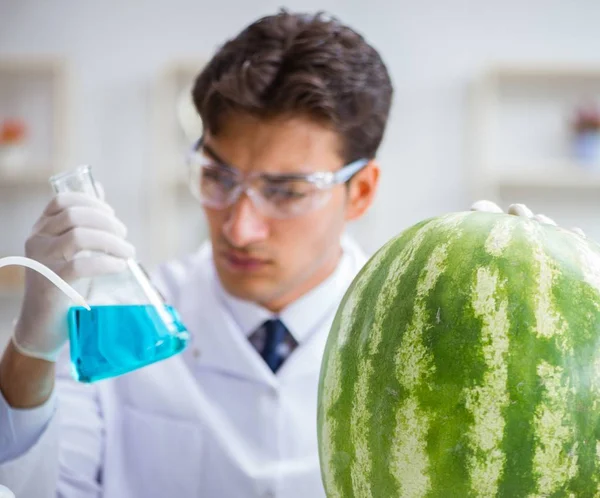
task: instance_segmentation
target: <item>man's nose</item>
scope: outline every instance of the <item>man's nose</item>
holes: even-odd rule
[[[258,211],[248,196],[243,192],[235,203],[229,209],[227,218],[223,228],[223,233],[232,245],[239,247],[243,247],[249,244],[262,241],[268,237],[268,225],[265,219]]]

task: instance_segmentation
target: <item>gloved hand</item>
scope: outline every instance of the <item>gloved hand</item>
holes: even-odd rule
[[[87,195],[75,193],[62,193],[53,198],[35,224],[25,246],[25,255],[47,266],[69,283],[75,283],[78,279],[87,278],[123,271],[126,267],[126,259],[134,256],[135,251],[132,245],[125,240],[127,230],[123,223],[117,219],[112,208],[101,200]],[[55,362],[68,337],[66,314],[71,302],[66,296],[43,276],[31,270],[26,270],[25,291],[21,309],[14,328],[13,343],[22,354]],[[83,253],[81,251],[100,251],[104,253]]]
[[[557,224],[554,220],[542,214],[534,214],[525,204],[511,204],[508,209],[508,214],[530,218],[542,223],[556,226]],[[488,200],[479,200],[471,206],[470,210],[475,211],[498,213],[503,213],[503,210],[496,204]],[[569,230],[585,238],[585,233],[579,227],[573,227]]]

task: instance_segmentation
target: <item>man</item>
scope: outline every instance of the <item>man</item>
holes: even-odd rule
[[[0,478],[19,498],[60,497],[150,498],[155,497],[259,497],[312,498],[323,496],[316,441],[316,400],[320,360],[330,325],[344,292],[366,259],[359,247],[344,235],[346,223],[362,216],[373,202],[380,174],[376,158],[388,117],[393,92],[388,72],[378,53],[359,34],[331,18],[283,13],[258,20],[220,48],[195,82],[192,96],[205,128],[191,156],[191,188],[203,206],[210,230],[210,243],[186,258],[163,265],[153,279],[167,301],[177,309],[194,338],[189,348],[182,354],[123,376],[86,386],[70,378],[64,318],[69,303],[41,277],[28,272],[22,308],[0,366]],[[26,244],[26,255],[47,265],[69,281],[121,271],[134,249],[125,241],[126,229],[105,202],[75,194],[60,194],[48,204]],[[80,251],[102,251],[106,254],[74,259]]]

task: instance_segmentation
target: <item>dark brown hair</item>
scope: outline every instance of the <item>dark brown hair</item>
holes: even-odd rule
[[[297,14],[282,11],[277,14],[259,19],[247,27],[236,37],[226,42],[216,53],[196,79],[193,89],[193,100],[206,129],[215,135],[229,112],[245,112],[263,118],[291,113],[304,114],[331,125],[341,136],[344,147],[342,154],[346,161],[374,157],[382,140],[391,104],[393,89],[387,69],[377,51],[365,41],[363,37],[337,20],[319,13],[313,15]]]

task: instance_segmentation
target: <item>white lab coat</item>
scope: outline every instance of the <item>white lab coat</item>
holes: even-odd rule
[[[18,498],[42,498],[59,496],[69,498],[241,498],[249,497],[324,498],[319,467],[316,431],[316,399],[321,358],[328,332],[338,304],[352,279],[366,260],[359,248],[351,240],[345,239],[346,267],[331,298],[331,309],[316,332],[292,354],[275,377],[256,352],[217,297],[214,287],[214,274],[208,246],[185,260],[165,266],[156,281],[168,301],[175,305],[194,337],[194,343],[180,355],[117,378],[89,385],[74,382],[70,377],[68,361],[61,361],[57,391],[58,409],[40,438],[27,453],[0,466],[0,482],[12,489]],[[271,448],[265,445],[269,431],[277,431]]]

